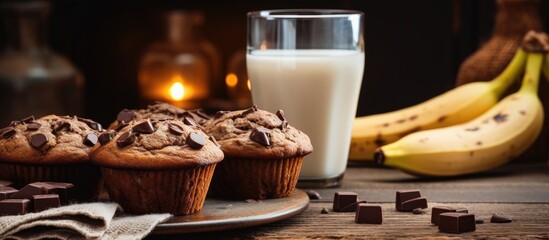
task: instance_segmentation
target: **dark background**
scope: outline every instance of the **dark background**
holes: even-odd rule
[[[162,13],[167,10],[200,10],[205,15],[204,36],[215,45],[221,53],[224,67],[231,54],[246,48],[246,13],[253,10],[285,8],[337,8],[362,10],[365,14],[365,38],[366,62],[357,116],[390,111],[415,104],[441,93],[453,87],[457,70],[461,62],[489,38],[494,21],[495,1],[458,0],[402,1],[368,0],[362,1],[336,0],[228,1],[143,1],[127,0],[117,1],[95,0],[53,0],[49,24],[49,43],[51,48],[62,55],[67,56],[83,74],[86,80],[85,95],[85,116],[96,120],[106,125],[116,118],[117,112],[124,108],[138,108],[145,107],[139,99],[137,81],[137,68],[141,56],[148,45],[164,37]],[[225,98],[224,79],[219,79],[214,86],[214,95]],[[542,1],[540,9],[549,10],[549,1]],[[549,26],[548,14],[542,14],[544,26]]]

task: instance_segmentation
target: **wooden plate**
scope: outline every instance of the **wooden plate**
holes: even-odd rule
[[[197,213],[189,215],[176,217],[165,223],[160,224],[153,230],[153,234],[173,234],[216,231],[235,229],[261,225],[278,221],[291,217],[300,213],[307,209],[309,203],[309,199],[306,193],[299,189],[295,189],[290,196],[283,198],[262,200],[258,201],[232,200],[226,200],[207,198],[201,211]]]

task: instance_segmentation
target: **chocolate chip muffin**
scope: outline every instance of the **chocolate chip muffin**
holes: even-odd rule
[[[188,121],[148,119],[136,121],[131,121],[118,132],[110,130],[99,136],[99,144],[92,150],[91,157],[93,162],[100,166],[110,198],[121,205],[127,213],[137,214],[156,213],[162,212],[177,215],[190,214],[198,211],[202,208],[216,164],[223,159],[223,152],[207,134],[202,131],[200,126],[190,119],[184,118]]]
[[[14,121],[7,127],[0,130],[0,177],[15,182],[16,186],[20,187],[33,182],[49,181],[56,182],[69,182],[75,185],[75,196],[81,201],[94,200],[97,195],[100,176],[99,168],[90,163],[89,156],[90,149],[97,143],[102,128],[100,124],[92,120],[76,117],[50,115],[37,119],[32,116],[18,121]]]
[[[177,119],[181,120],[186,117],[188,117],[195,121],[196,123],[201,124],[205,123],[211,117],[201,109],[189,110],[184,110],[172,105],[167,103],[157,102],[156,104],[150,105],[145,109],[141,109],[135,110],[124,109],[119,112],[117,116],[117,120],[112,123],[109,127],[109,129],[116,130],[118,131],[128,124],[131,121],[137,121],[150,118],[151,119]]]
[[[288,123],[281,109],[275,114],[259,109],[255,106],[245,110],[228,112],[218,112],[213,119],[209,120],[204,126],[205,130],[218,141],[225,155],[224,161],[218,165],[211,184],[210,195],[218,197],[244,199],[255,199],[276,198],[288,196],[295,188],[304,156],[312,152],[313,148],[307,135],[288,124]]]

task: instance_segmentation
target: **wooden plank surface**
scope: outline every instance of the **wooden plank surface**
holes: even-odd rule
[[[544,162],[534,164],[526,164],[508,165],[486,173],[465,177],[446,179],[420,179],[392,169],[364,167],[355,165],[347,169],[343,185],[339,188],[325,189],[313,189],[321,193],[322,199],[312,201],[306,211],[294,217],[274,223],[250,228],[228,231],[175,235],[150,236],[149,239],[404,239],[549,239],[549,169]],[[382,225],[354,224],[354,213],[340,213],[332,212],[332,195],[337,191],[356,191],[359,195],[360,199],[382,204],[384,220]],[[440,233],[430,222],[430,207],[441,205],[466,208],[478,218],[484,219],[486,223],[477,225],[477,230],[469,233],[457,234]],[[411,213],[397,212],[394,208],[395,191],[403,189],[420,189],[423,196],[427,197],[429,204],[426,214],[416,215]],[[490,218],[493,213],[502,213],[513,217],[513,222],[501,224],[490,223]],[[320,214],[323,208],[329,210],[328,214]]]

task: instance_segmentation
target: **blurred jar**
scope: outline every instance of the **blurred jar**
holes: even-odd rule
[[[246,54],[245,50],[239,50],[232,55],[229,60],[227,66],[227,74],[225,78],[225,82],[228,95],[233,102],[240,108],[244,108],[248,107],[252,105],[251,92],[251,86],[250,82],[248,78],[246,66]]]
[[[221,70],[219,53],[212,43],[203,38],[201,28],[205,18],[200,12],[172,11],[166,14],[166,37],[164,41],[153,43],[147,50],[141,60],[139,71],[139,80],[140,94],[145,102],[166,101],[183,108],[199,108],[210,95],[212,82],[215,77],[219,79]]]
[[[70,61],[54,52],[48,47],[47,38],[48,31],[47,26],[50,9],[50,3],[45,1],[8,1],[0,4],[0,8],[3,24],[4,45],[0,54],[0,105],[2,109],[0,116],[0,126],[4,126],[13,120],[18,120],[31,115],[38,117],[49,114],[68,115],[80,115],[82,111],[82,105],[84,81],[82,76]]]

